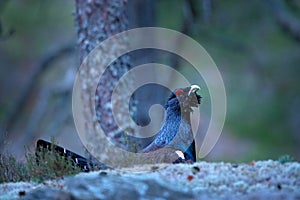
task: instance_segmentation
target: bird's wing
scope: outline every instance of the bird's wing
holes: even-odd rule
[[[164,146],[160,146],[156,144],[155,143],[154,141],[145,148],[140,152],[143,153],[147,153],[153,151],[155,151],[163,147]]]

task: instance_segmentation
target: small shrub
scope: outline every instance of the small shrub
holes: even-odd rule
[[[31,181],[42,182],[45,180],[58,178],[59,177],[63,177],[67,175],[75,174],[81,172],[81,168],[76,166],[73,162],[71,158],[67,158],[61,155],[52,148],[48,149],[43,149],[34,153],[27,151],[26,156],[26,162],[24,163],[16,160],[12,155],[0,153],[0,183],[7,182]],[[54,145],[54,139],[53,142]]]
[[[55,146],[55,142],[53,139],[52,142],[53,146],[48,149],[39,149],[35,154],[29,153],[26,154],[27,164],[28,170],[31,176],[33,181],[37,181],[40,182],[49,179],[53,179],[58,177],[62,177],[66,175],[69,175],[78,173],[81,171],[80,167],[77,167],[73,162],[71,158],[67,158],[59,153],[60,152],[55,151],[54,144]]]
[[[295,161],[294,157],[293,157],[289,155],[283,155],[279,157],[278,160],[281,164],[288,163],[286,162],[291,162]]]
[[[28,172],[27,167],[25,163],[19,162],[12,156],[7,154],[4,154],[0,153],[0,183],[5,182],[9,182],[28,181],[30,178],[30,176]]]

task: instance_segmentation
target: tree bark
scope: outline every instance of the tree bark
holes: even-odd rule
[[[86,123],[85,131],[91,138],[94,144],[98,142],[100,146],[94,148],[99,149],[99,152],[106,153],[101,150],[101,138],[95,138],[95,133],[97,133],[97,129],[101,128],[107,136],[112,139],[113,142],[119,144],[124,140],[124,133],[121,134],[115,121],[112,112],[111,95],[118,81],[131,67],[129,55],[125,54],[117,59],[104,70],[102,77],[93,77],[91,80],[91,72],[94,68],[93,64],[97,63],[101,66],[102,61],[98,57],[92,58],[89,57],[89,63],[94,63],[84,66],[82,78],[82,87],[83,93],[82,97],[84,104],[84,114],[87,120],[93,118],[95,113],[98,119],[94,119],[93,123]],[[76,23],[78,39],[78,43],[80,56],[80,62],[82,63],[89,53],[104,40],[116,34],[125,31],[128,27],[127,6],[127,0],[76,0]],[[125,102],[123,100],[127,94],[125,90],[124,95],[117,98],[117,105],[121,106],[119,112],[121,115],[126,112],[121,104]],[[98,85],[96,91],[89,91],[90,86],[95,84]],[[96,108],[92,108],[91,101],[95,101]],[[91,99],[91,94],[96,92],[95,99]],[[109,47],[108,51],[114,47]],[[93,80],[98,80],[99,82],[91,81]],[[134,110],[134,106],[130,107]],[[104,154],[98,156],[105,156]]]

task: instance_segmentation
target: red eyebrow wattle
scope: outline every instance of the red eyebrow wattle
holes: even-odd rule
[[[179,96],[180,94],[184,94],[184,92],[181,88],[179,91],[178,89],[175,93],[176,96]]]

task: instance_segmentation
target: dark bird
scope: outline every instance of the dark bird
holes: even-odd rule
[[[152,152],[164,148],[164,147],[174,149],[174,152],[180,151],[183,152],[185,162],[191,160],[189,161],[196,162],[196,154],[194,137],[192,132],[190,116],[193,111],[192,107],[196,107],[200,104],[201,96],[197,92],[201,88],[197,85],[192,85],[185,88],[180,88],[176,89],[170,94],[164,107],[165,108],[166,116],[163,124],[160,130],[153,141],[140,152],[145,153]],[[61,155],[72,159],[74,166],[79,166],[85,171],[89,171],[92,165],[92,169],[103,169],[107,167],[101,163],[96,163],[66,149],[57,145],[48,142],[44,140],[38,140],[37,145],[36,151],[39,152],[47,150],[54,150]]]
[[[193,85],[189,87],[177,89],[171,93],[164,107],[165,107],[166,115],[164,123],[159,132],[151,144],[150,144],[144,149],[140,152],[145,153],[155,151],[164,147],[172,147],[175,151],[178,150],[184,153],[184,157],[186,161],[190,160],[195,163],[196,159],[196,155],[195,144],[193,135],[191,125],[190,115],[193,107],[197,107],[200,103],[201,97],[197,92],[201,88],[197,85]]]

